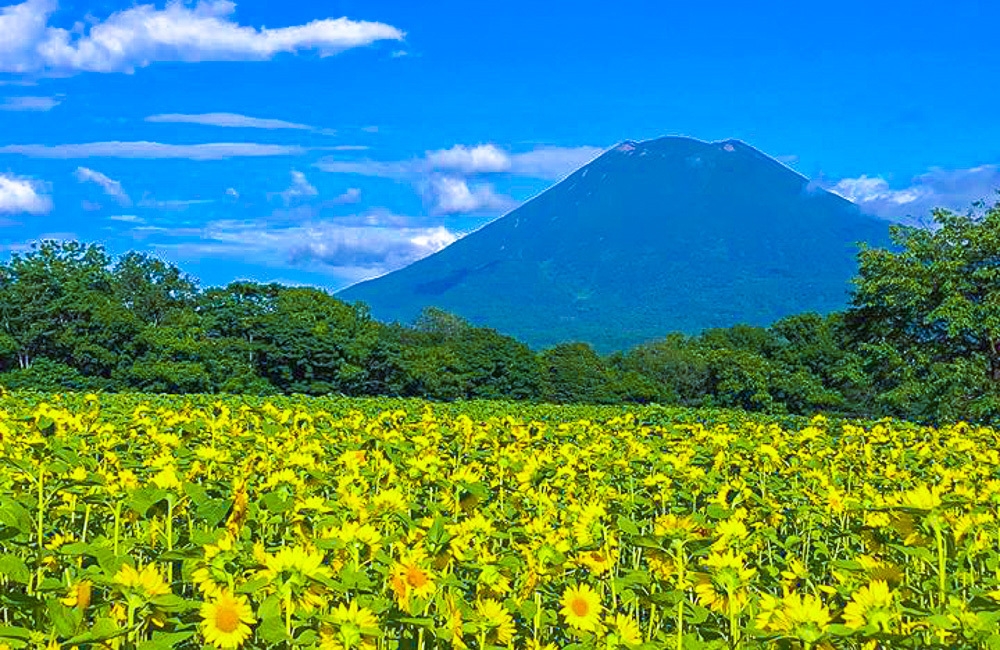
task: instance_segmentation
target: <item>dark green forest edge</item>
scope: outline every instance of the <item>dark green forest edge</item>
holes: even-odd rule
[[[738,325],[691,336],[677,334],[603,357],[585,343],[566,343],[537,353],[514,339],[439,310],[429,309],[411,326],[376,322],[363,304],[347,304],[321,290],[241,282],[200,290],[195,280],[163,261],[135,252],[113,260],[101,245],[46,241],[0,265],[0,385],[10,390],[276,394],[419,397],[433,400],[498,399],[561,403],[623,404],[636,403],[733,408],[770,413],[808,414],[819,411],[851,417],[898,417],[921,422],[988,421],[1000,415],[1000,202],[990,207],[978,203],[966,214],[935,210],[933,229],[890,226],[894,249],[861,248],[851,302],[845,311],[827,315],[803,314],[785,318],[766,328]]]

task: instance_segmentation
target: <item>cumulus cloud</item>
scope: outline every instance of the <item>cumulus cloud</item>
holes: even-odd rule
[[[44,194],[44,185],[36,181],[7,174],[0,174],[0,213],[13,214],[21,213],[40,214],[48,213],[52,208],[51,198]]]
[[[61,103],[61,100],[54,97],[36,96],[12,96],[4,99],[0,106],[0,110],[6,111],[35,112],[45,112],[50,110]]]
[[[473,146],[456,145],[450,149],[427,152],[426,157],[427,165],[433,169],[458,172],[466,174],[506,172],[511,168],[511,157],[505,152],[499,149],[492,144]]]
[[[167,158],[201,160],[217,160],[236,157],[259,157],[301,155],[308,151],[304,147],[296,146],[250,143],[212,143],[177,145],[143,141],[133,142],[112,141],[76,144],[45,145],[39,144],[13,145],[0,146],[0,154],[18,154],[39,158],[57,158],[64,159],[98,157],[145,159],[162,159]]]
[[[120,182],[112,179],[100,172],[84,167],[78,167],[74,173],[74,175],[79,182],[88,182],[95,183],[103,189],[104,193],[116,199],[121,205],[126,206],[131,205],[131,199],[124,190]]]
[[[318,195],[318,191],[307,179],[304,173],[296,170],[291,170],[292,184],[284,191],[277,193],[288,204],[295,200]]]
[[[240,114],[228,113],[182,114],[173,113],[169,114],[159,114],[146,117],[145,121],[153,123],[181,123],[232,128],[247,128],[272,130],[285,129],[315,131],[330,135],[335,135],[336,131],[329,129],[319,129],[309,125],[276,119],[250,117]]]
[[[467,181],[459,176],[435,175],[429,179],[424,190],[424,197],[433,214],[444,215],[505,211],[515,206],[516,202],[512,198],[496,194],[491,186],[485,184],[470,188]]]
[[[88,26],[78,26],[73,31],[48,25],[49,19],[58,8],[58,0],[27,0],[22,3],[0,9],[0,70],[8,72],[130,72],[157,62],[252,61],[268,60],[278,54],[311,51],[327,56],[352,48],[366,46],[382,40],[402,40],[405,34],[397,28],[383,23],[351,20],[346,18],[315,20],[303,25],[269,29],[240,25],[232,20],[236,5],[228,0],[203,0],[194,5],[172,0],[161,10],[152,4],[138,5],[113,14]]]
[[[967,212],[973,202],[984,200],[990,203],[998,199],[996,192],[1000,189],[1000,165],[984,165],[972,168],[955,170],[933,169],[912,179],[909,184],[903,187],[893,188],[885,178],[863,175],[856,178],[844,178],[832,184],[823,184],[826,189],[853,202],[865,212],[890,220],[912,223],[927,223],[933,209],[940,207],[960,212]]]

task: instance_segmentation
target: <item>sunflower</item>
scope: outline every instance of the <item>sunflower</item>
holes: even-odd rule
[[[699,604],[726,615],[742,610],[748,600],[746,588],[757,570],[746,566],[746,556],[742,553],[737,554],[729,549],[726,553],[714,552],[705,561],[705,565],[714,570],[709,574],[702,574],[695,589]]]
[[[227,590],[222,590],[219,595],[208,602],[203,603],[200,610],[200,614],[203,620],[200,627],[206,642],[218,648],[228,649],[237,648],[243,645],[252,634],[251,626],[256,623],[252,609],[245,596],[239,595],[234,595]]]
[[[275,554],[268,553],[261,547],[255,548],[255,556],[263,568],[257,571],[256,577],[268,580],[268,590],[272,592],[287,590],[292,594],[291,600],[292,610],[310,612],[326,604],[324,580],[332,578],[333,574],[329,567],[323,564],[324,554],[320,551],[314,551],[302,546],[280,548]]]
[[[390,586],[395,594],[400,608],[407,609],[412,597],[426,598],[433,594],[436,588],[431,570],[422,566],[424,554],[418,551],[402,559],[393,566],[390,575]]]
[[[488,598],[477,602],[477,611],[482,618],[482,623],[485,628],[487,641],[489,645],[507,646],[513,638],[515,631],[513,619],[503,604],[497,600]]]
[[[171,593],[171,589],[155,566],[151,564],[144,567],[137,571],[134,567],[126,564],[122,566],[114,578],[116,583],[127,590],[133,590],[144,594],[147,599]]]
[[[825,633],[829,626],[831,618],[830,612],[818,597],[810,594],[802,595],[795,593],[790,593],[782,599],[782,617],[786,623],[786,628],[797,637],[808,644],[815,644]]]
[[[68,588],[67,596],[60,601],[68,607],[72,607],[77,608],[81,612],[87,609],[91,601],[92,583],[88,580],[83,580],[73,584]]]
[[[844,607],[843,616],[846,626],[856,629],[869,625],[873,625],[883,631],[889,631],[893,624],[899,616],[894,594],[889,588],[888,583],[882,580],[874,580],[868,586],[862,587],[852,595],[850,602]]]
[[[616,549],[612,547],[605,547],[599,550],[583,552],[577,559],[577,563],[588,568],[595,576],[600,576],[609,571],[616,564],[618,554]]]
[[[642,637],[640,628],[638,623],[633,617],[622,614],[616,614],[613,621],[615,632],[620,642],[628,647],[639,646],[642,642]]]
[[[372,611],[367,608],[361,607],[355,602],[351,602],[349,606],[342,604],[338,605],[332,612],[329,619],[333,626],[325,626],[321,629],[320,650],[344,650],[348,648],[358,648],[362,650],[374,650],[377,645],[377,638],[380,633],[378,620]]]
[[[600,615],[602,609],[599,596],[593,588],[586,584],[569,586],[564,591],[560,601],[562,607],[560,611],[568,625],[581,630],[590,631],[597,631],[600,625]]]

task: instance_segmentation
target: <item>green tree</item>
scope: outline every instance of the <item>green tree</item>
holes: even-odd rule
[[[848,322],[856,344],[865,358],[883,407],[893,414],[920,418],[981,416],[998,412],[1000,388],[1000,202],[989,208],[980,203],[964,215],[941,209],[933,211],[934,227],[928,229],[895,225],[890,230],[895,249],[864,248],[859,257],[860,266]]]
[[[559,403],[587,403],[594,404],[615,402],[618,398],[613,389],[613,381],[603,360],[588,343],[565,343],[544,351],[540,356],[542,367],[545,374],[545,387],[544,396],[547,401]]]
[[[111,259],[100,245],[73,242],[44,241],[33,245],[29,252],[14,253],[6,264],[0,265],[0,366],[28,370],[36,360],[43,357],[68,365],[87,375],[109,376],[120,359],[121,351],[136,329],[136,323],[115,299],[113,277],[109,269]]]

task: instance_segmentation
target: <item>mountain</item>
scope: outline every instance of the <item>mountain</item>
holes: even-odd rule
[[[599,351],[623,349],[677,331],[688,333],[740,323],[766,325],[784,316],[807,311],[827,312],[845,308],[856,267],[857,242],[887,245],[887,223],[862,214],[853,203],[812,185],[808,179],[744,143],[732,140],[709,143],[685,137],[667,137],[649,141],[621,143],[525,204],[435,254],[382,277],[351,286],[338,294],[343,300],[368,302],[376,319],[411,322],[426,305],[438,307],[513,336],[538,349],[571,340],[590,342]]]

